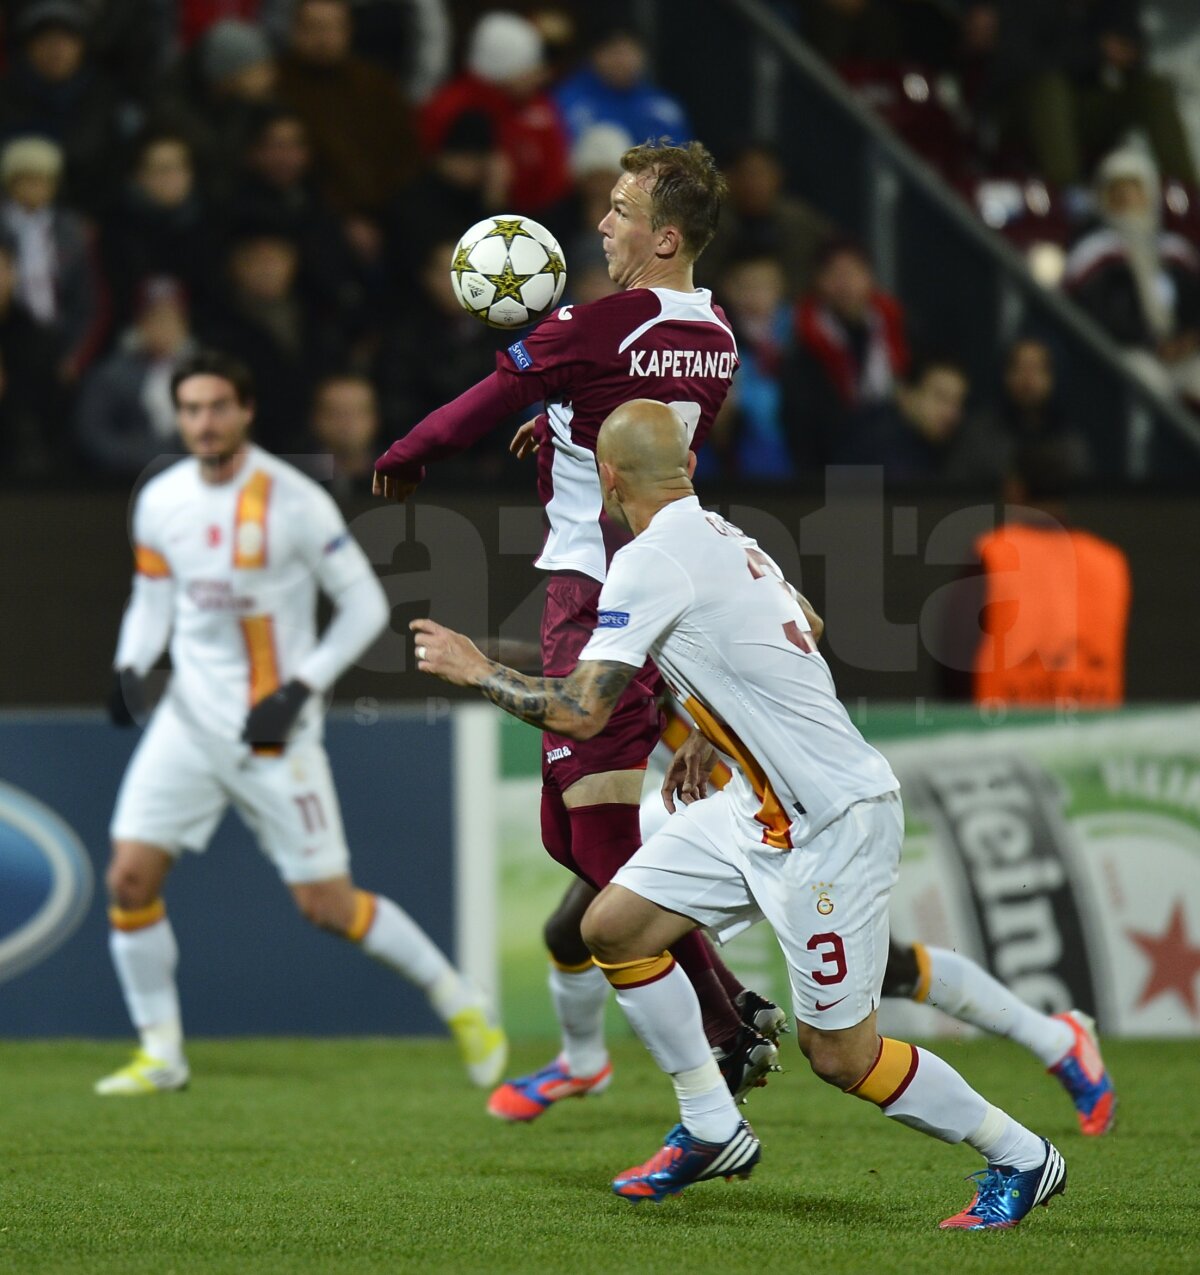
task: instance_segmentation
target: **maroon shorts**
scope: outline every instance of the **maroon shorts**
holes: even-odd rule
[[[543,733],[542,783],[563,792],[584,776],[606,772],[644,767],[664,728],[657,701],[659,674],[649,661],[625,689],[602,733],[587,741],[578,741],[548,732]],[[565,677],[573,670],[598,621],[597,606],[601,585],[592,578],[573,573],[553,573],[548,582],[541,631],[541,642],[544,676]]]

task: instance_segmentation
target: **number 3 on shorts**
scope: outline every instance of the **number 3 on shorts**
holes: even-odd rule
[[[844,980],[848,972],[843,942],[839,934],[832,932],[824,932],[811,936],[806,945],[808,951],[817,951],[823,966],[833,966],[832,972],[822,969],[814,971],[812,976],[817,983],[827,986],[839,983]]]

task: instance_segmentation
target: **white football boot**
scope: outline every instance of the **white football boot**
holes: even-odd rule
[[[127,1065],[96,1082],[94,1089],[95,1093],[102,1096],[138,1096],[183,1090],[187,1086],[190,1076],[189,1068],[183,1059],[173,1063],[156,1058],[139,1048]]]

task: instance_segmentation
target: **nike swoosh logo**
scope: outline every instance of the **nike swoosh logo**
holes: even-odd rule
[[[818,1011],[824,1011],[832,1008],[844,1001],[848,997],[844,996],[834,1001],[827,1004],[823,1004],[818,1001],[815,1005],[815,1009]]]

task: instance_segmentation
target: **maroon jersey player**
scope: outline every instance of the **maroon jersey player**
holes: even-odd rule
[[[427,464],[464,450],[516,411],[540,401],[546,406],[531,430],[537,446],[538,490],[546,512],[547,536],[536,566],[550,573],[542,626],[543,671],[550,677],[569,673],[598,620],[596,604],[611,556],[625,536],[605,518],[594,453],[600,424],[616,407],[633,398],[652,398],[672,405],[688,431],[694,449],[702,444],[729,389],[738,361],[734,334],[707,290],[694,288],[691,265],[714,231],[725,184],[706,150],[694,142],[686,148],[646,145],[627,151],[607,216],[599,224],[610,276],[624,290],[589,304],[563,307],[499,355],[493,374],[421,422],[376,462],[375,494],[403,500],[416,488]],[[640,844],[638,810],[645,765],[660,733],[654,669],[650,666],[626,688],[603,733],[585,743],[546,733],[543,740],[542,835],[548,852],[591,887],[602,887]],[[589,956],[572,910],[570,924],[548,927],[548,939],[562,985],[576,972],[577,987],[552,988],[560,1015],[579,1022],[583,981],[601,1014],[608,988],[588,977]],[[715,1045],[732,1047],[741,1022],[715,972],[706,946],[699,940],[677,956],[699,986]],[[554,1076],[556,1097],[564,1079],[582,1093],[608,1078],[604,1046],[575,1048],[566,1032],[563,1074]],[[494,1114],[528,1120],[550,1104],[523,1092],[506,1108],[502,1089]]]

